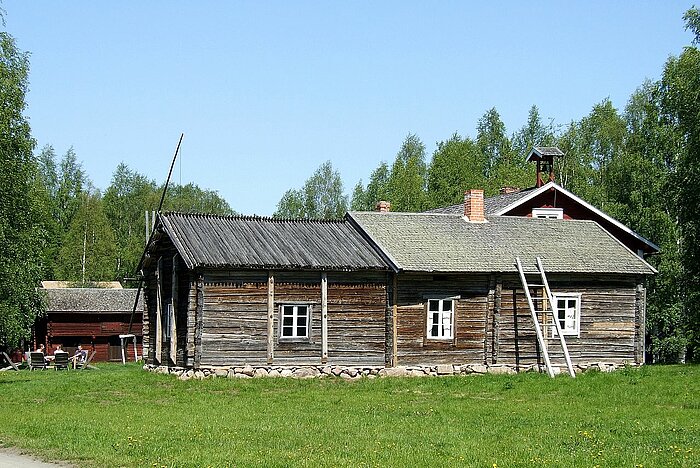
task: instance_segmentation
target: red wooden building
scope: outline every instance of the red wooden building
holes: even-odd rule
[[[42,343],[46,346],[47,353],[53,353],[59,343],[67,352],[72,354],[79,344],[89,351],[96,351],[94,361],[121,361],[121,347],[119,334],[127,334],[137,291],[136,289],[123,289],[118,282],[104,283],[96,288],[76,288],[66,287],[64,282],[47,282],[41,283],[47,299],[47,314],[38,320],[35,326],[35,347]],[[136,335],[140,354],[141,354],[142,318],[143,307],[140,297],[133,319],[131,333]]]

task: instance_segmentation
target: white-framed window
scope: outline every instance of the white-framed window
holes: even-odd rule
[[[533,208],[532,213],[532,217],[535,218],[558,219],[563,219],[563,208]]]
[[[427,338],[432,339],[453,339],[454,335],[454,301],[451,297],[446,299],[429,299],[427,303]]]
[[[553,309],[554,314],[558,321],[563,335],[570,335],[579,336],[580,332],[581,293],[558,293],[553,295],[554,305]],[[552,326],[552,334],[556,337],[556,330]]]
[[[280,305],[280,339],[309,339],[310,312],[310,305]]]

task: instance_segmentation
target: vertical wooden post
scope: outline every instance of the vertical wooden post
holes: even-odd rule
[[[159,258],[156,271],[157,288],[156,295],[157,293],[156,304],[156,328],[155,332],[156,336],[155,353],[155,359],[159,365],[162,360],[162,337],[163,335],[162,318],[162,258]]]
[[[274,358],[274,316],[275,312],[274,299],[274,292],[275,284],[274,273],[270,271],[268,274],[268,296],[267,332],[267,363],[272,365]]]
[[[327,273],[323,272],[321,275],[321,307],[322,329],[322,354],[321,361],[324,365],[328,360],[328,284]]]
[[[502,278],[499,274],[496,279],[496,285],[494,302],[493,325],[493,334],[492,357],[492,364],[496,364],[498,361],[500,345],[500,319],[502,299]]]
[[[196,304],[195,327],[195,335],[194,339],[195,347],[194,364],[195,368],[199,368],[201,364],[201,360],[203,352],[202,339],[203,327],[204,287],[204,277],[201,273],[197,275],[196,286]]]
[[[398,365],[397,348],[397,306],[398,294],[397,290],[398,284],[397,275],[395,272],[393,276],[392,307],[392,367],[396,367]]]
[[[646,295],[646,290],[641,280],[638,280],[636,285],[635,302],[635,362],[638,364],[644,364],[645,360],[645,329]]]
[[[178,314],[177,310],[178,304],[178,276],[177,272],[178,254],[175,254],[172,259],[172,270],[171,293],[171,303],[170,330],[170,360],[176,365],[178,365],[177,358],[177,349],[178,345],[177,334],[177,326],[176,322]]]

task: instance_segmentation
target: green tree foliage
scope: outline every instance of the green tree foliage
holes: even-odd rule
[[[608,165],[615,158],[620,156],[625,150],[626,124],[610,101],[606,99],[593,107],[592,111],[579,122],[572,122],[564,133],[558,140],[557,146],[565,152],[566,157],[556,159],[557,180],[565,187],[600,208],[605,209]]]
[[[200,188],[197,184],[190,183],[184,186],[178,185],[170,185],[167,192],[162,211],[174,211],[194,213],[207,213],[221,215],[231,215],[235,213],[230,206],[227,201],[220,196],[217,191]],[[158,188],[158,197],[162,192],[163,186]],[[156,209],[158,200],[154,205],[154,209]]]
[[[104,211],[100,193],[83,193],[81,202],[65,236],[59,255],[59,272],[62,279],[85,285],[98,281],[107,281],[115,279],[117,250],[114,232]]]
[[[495,108],[490,108],[480,119],[477,126],[477,132],[476,143],[484,158],[484,175],[487,179],[491,178],[495,170],[498,165],[508,165],[513,157],[509,139],[506,134],[506,130],[505,125],[502,121],[498,112]]]
[[[700,359],[700,50],[695,46],[686,47],[680,57],[672,57],[667,61],[661,82],[661,105],[665,118],[679,133],[683,144],[678,153],[672,186],[675,197],[675,210],[680,232],[683,301],[688,325],[689,359]],[[700,37],[700,10],[693,8],[685,14],[686,26],[694,35],[694,40],[697,44]]]
[[[46,244],[43,253],[43,278],[47,280],[56,279],[56,264],[63,234],[59,221],[61,216],[57,203],[57,198],[59,183],[56,161],[56,155],[53,146],[46,145],[38,155],[39,179],[39,191],[42,210],[42,219],[47,233]]]
[[[351,207],[352,210],[361,211],[373,211],[379,201],[390,201],[389,188],[389,179],[390,171],[386,162],[382,161],[376,169],[371,173],[369,182],[365,190],[363,189],[361,180],[356,186],[353,192]]]
[[[115,234],[116,240],[116,279],[122,280],[126,277],[133,277],[142,254],[146,239],[146,226],[145,213],[156,208],[157,199],[156,186],[155,182],[140,174],[128,168],[126,164],[120,163],[113,174],[111,182],[103,197],[104,211]]]
[[[366,200],[367,193],[364,187],[362,180],[360,179],[354,188],[351,198],[350,205],[350,209],[353,211],[366,211],[369,209],[365,207],[370,203]]]
[[[72,147],[67,150],[62,158],[59,167],[58,182],[58,186],[56,194],[56,203],[58,207],[58,222],[60,227],[64,233],[68,230],[72,220],[79,208],[83,200],[84,190],[89,182],[80,162],[77,159],[77,155]]]
[[[388,196],[392,211],[400,211],[413,212],[423,210],[426,204],[426,181],[427,171],[425,159],[425,146],[416,134],[409,134],[405,139],[393,163],[388,179]]]
[[[25,97],[27,91],[29,63],[27,54],[18,50],[12,37],[5,32],[0,32],[0,154],[2,163],[0,173],[0,347],[17,346],[21,340],[28,337],[35,319],[43,310],[42,298],[36,289],[41,279],[45,231],[42,222],[42,208],[38,202],[40,182],[38,166],[32,152],[35,143],[31,136],[29,124],[23,114],[26,106]]]
[[[438,142],[429,167],[427,178],[428,208],[432,208],[462,203],[464,199],[464,191],[473,188],[484,188],[487,184],[484,174],[485,160],[484,154],[480,151],[475,142],[467,137],[463,138],[455,132],[449,140]]]
[[[348,206],[348,199],[343,193],[343,185],[339,172],[334,170],[330,161],[325,161],[305,183],[301,189],[287,191],[279,202],[274,216],[282,218],[331,219],[342,218]]]
[[[525,160],[533,147],[540,146],[553,146],[555,142],[555,129],[553,123],[544,124],[541,117],[537,105],[532,105],[529,111],[527,123],[517,132],[512,137],[511,145],[515,160],[525,165]]]

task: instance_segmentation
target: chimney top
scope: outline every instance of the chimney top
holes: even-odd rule
[[[377,202],[375,209],[379,212],[384,213],[390,212],[391,204],[390,202],[381,200],[383,201],[381,201]]]
[[[500,188],[499,193],[502,195],[520,192],[521,189],[517,187],[507,186],[505,187]]]
[[[484,211],[484,198],[482,189],[470,189],[465,192],[464,215],[470,222],[485,222]]]

